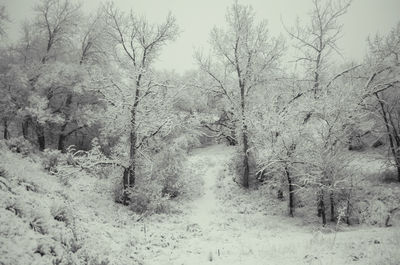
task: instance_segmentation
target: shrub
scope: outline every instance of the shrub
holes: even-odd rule
[[[10,150],[13,152],[19,153],[25,156],[29,154],[34,152],[35,149],[33,145],[27,140],[22,137],[16,137],[5,141],[5,143],[9,150]]]
[[[11,190],[9,182],[7,178],[8,178],[8,174],[7,174],[6,170],[0,167],[0,190],[7,190],[11,192],[13,191]]]
[[[55,173],[57,172],[57,167],[66,160],[66,156],[65,156],[60,152],[62,151],[51,149],[46,149],[43,153],[43,162],[42,162],[44,169],[50,172]]]
[[[139,185],[129,190],[128,189],[128,194],[130,202],[130,209],[137,213],[142,214],[146,212],[150,214],[153,213],[160,213],[167,212],[169,207],[168,208],[168,204],[169,196],[163,196],[161,187],[156,184],[154,185]]]
[[[11,199],[7,199],[7,201],[5,203],[6,207],[4,208],[9,211],[10,211],[16,215],[16,216],[21,217],[23,216],[23,207],[21,203],[17,200],[10,198]]]
[[[153,154],[153,162],[145,159],[141,160],[136,173],[137,177],[135,187],[127,191],[120,191],[128,193],[130,208],[137,213],[151,212],[159,213],[168,211],[169,205],[168,201],[170,198],[179,196],[183,192],[185,183],[184,178],[183,163],[185,160],[185,151],[175,144],[162,146],[157,153]],[[117,200],[121,200],[121,195],[116,196]],[[116,188],[117,194],[120,189]]]
[[[48,232],[46,220],[41,216],[35,216],[30,222],[29,224],[31,229],[43,235],[47,234]]]
[[[237,150],[232,158],[229,162],[228,164],[228,168],[231,169],[234,177],[234,181],[239,184],[242,185],[243,181],[242,179],[244,172],[244,165],[243,163],[244,159],[242,150]],[[252,182],[257,179],[256,172],[257,164],[256,166],[256,161],[254,155],[250,153],[248,158],[250,170],[250,175],[249,182]]]
[[[53,204],[50,210],[51,214],[55,220],[60,221],[58,222],[63,222],[67,225],[69,225],[70,224],[72,219],[71,216],[71,212],[67,209],[66,205],[62,204]]]

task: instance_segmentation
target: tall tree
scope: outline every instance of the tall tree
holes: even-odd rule
[[[303,130],[308,130],[304,126],[309,121],[312,116],[315,116],[320,129],[330,131],[330,123],[327,127],[324,122],[333,121],[337,125],[336,119],[341,112],[328,112],[321,108],[323,101],[335,96],[337,92],[332,92],[334,81],[360,66],[353,66],[332,77],[330,75],[329,63],[332,53],[340,54],[340,50],[337,46],[337,42],[341,36],[342,26],[339,19],[347,12],[352,0],[312,0],[312,8],[309,21],[303,24],[298,20],[295,26],[289,29],[285,27],[286,31],[294,41],[294,45],[299,54],[294,62],[299,63],[304,67],[303,79],[297,80],[297,91],[292,91],[293,96],[289,98],[285,105],[280,111],[280,115],[283,120],[285,116],[290,115],[290,110],[296,101],[304,103],[302,111],[295,113],[305,113],[299,126]],[[333,196],[333,189],[328,188],[334,184],[332,180],[328,178],[332,174],[325,174],[324,169],[321,169],[319,178],[320,188],[317,192],[319,215],[322,219],[324,226],[326,222],[325,203],[325,189],[329,190],[331,199]],[[326,145],[336,145],[331,134],[327,133],[328,135],[326,139],[312,139],[325,147],[319,150],[337,150],[331,146]],[[293,150],[297,148],[302,139],[298,138],[293,146]],[[335,157],[332,153],[326,157]],[[321,153],[320,156],[325,156],[325,153]],[[334,209],[333,204],[330,209]],[[303,149],[298,151],[302,153]]]
[[[53,74],[46,70],[52,69],[49,64],[62,59],[68,58],[68,48],[71,47],[72,41],[74,35],[81,16],[80,10],[81,4],[72,1],[62,0],[41,0],[34,8],[36,15],[31,25],[25,24],[23,42],[21,46],[27,70],[30,74],[30,83],[32,95],[31,101],[31,106],[27,108],[27,114],[24,120],[23,130],[26,131],[30,123],[34,126],[36,132],[38,145],[40,150],[44,150],[46,146],[45,135],[45,130],[47,121],[46,117],[54,118],[51,115],[42,115],[50,112],[47,102],[51,101],[56,91],[64,88],[59,86],[41,86],[40,80],[47,79],[46,74]]]
[[[365,91],[364,102],[368,102],[367,100],[373,98],[371,110],[376,113],[379,121],[378,126],[382,126],[382,130],[389,142],[389,153],[397,170],[397,177],[400,182],[400,103],[400,95],[399,91],[400,85],[400,23],[398,23],[387,36],[375,36],[375,38],[369,40],[369,53],[367,59],[367,72],[369,76],[365,85]]]
[[[341,36],[342,26],[338,20],[347,12],[352,0],[312,0],[313,6],[309,22],[303,25],[298,21],[295,27],[286,30],[287,32],[296,42],[295,46],[301,55],[295,61],[304,63],[306,74],[311,77],[306,79],[312,81],[312,91],[314,95],[314,99],[318,97],[318,92],[322,89],[321,85],[326,77],[325,72],[329,60],[329,56],[334,52],[340,54],[340,50],[337,46],[337,41]]]
[[[267,27],[267,21],[255,22],[255,13],[252,7],[241,5],[236,2],[228,9],[226,16],[227,29],[214,28],[211,33],[212,54],[208,58],[204,58],[201,54],[197,54],[197,59],[200,66],[201,70],[208,74],[209,78],[213,81],[219,93],[224,95],[230,102],[232,106],[236,111],[240,121],[240,126],[241,146],[243,173],[242,177],[243,187],[249,188],[249,182],[250,169],[249,160],[249,149],[250,151],[248,124],[248,99],[252,92],[261,86],[266,86],[270,80],[270,75],[272,71],[276,69],[284,47],[283,42],[279,39],[272,38],[269,33]]]
[[[137,118],[139,106],[143,98],[149,95],[154,87],[148,79],[151,67],[163,46],[177,37],[178,33],[178,28],[174,17],[170,13],[162,24],[152,24],[147,21],[146,18],[135,15],[132,10],[129,14],[123,13],[112,4],[109,4],[104,7],[108,26],[109,24],[108,33],[116,45],[116,55],[119,62],[123,63],[129,73],[129,77],[133,79],[134,83],[130,90],[130,95],[132,99],[130,106],[129,147],[129,164],[124,173],[123,180],[124,188],[133,187],[135,183],[137,158],[138,140],[137,128],[138,128]]]

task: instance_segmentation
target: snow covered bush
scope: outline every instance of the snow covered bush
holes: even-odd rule
[[[35,148],[30,142],[22,137],[13,137],[15,138],[11,138],[8,140],[3,140],[8,148],[10,150],[17,153],[21,153],[22,155],[26,156],[29,154],[34,152]]]
[[[62,154],[57,151],[49,151],[46,156],[45,165],[57,162],[57,164],[53,170],[60,178],[64,184],[68,184],[70,178],[76,177],[82,171],[99,178],[107,178],[112,174],[115,167],[121,167],[120,163],[107,157],[101,150],[100,144],[97,138],[92,139],[92,147],[89,151],[81,150],[77,150],[75,146],[68,146],[66,154]],[[58,163],[60,161],[63,163]]]
[[[168,203],[169,197],[163,196],[161,186],[157,185],[142,185],[131,188],[128,191],[130,203],[130,209],[137,213],[141,214],[145,213],[149,214],[156,213],[162,213],[168,211]]]
[[[67,225],[70,225],[73,219],[72,214],[70,210],[65,204],[61,203],[55,203],[51,206],[50,211],[51,215],[53,216],[54,220],[61,222],[63,222]]]
[[[148,212],[154,212],[158,213],[168,211],[168,199],[179,196],[183,191],[185,186],[183,164],[185,160],[185,151],[175,144],[168,146],[163,146],[161,150],[152,155],[152,161],[142,160],[143,165],[140,168],[138,177],[134,187],[129,190],[130,207],[134,211],[139,213]]]
[[[237,150],[236,150],[233,157],[232,158],[229,162],[228,169],[229,167],[232,171],[234,177],[233,180],[237,183],[241,185],[242,185],[243,181],[242,177],[244,173],[243,153],[241,151]],[[254,183],[255,178],[256,180],[256,167],[257,169],[256,160],[254,154],[255,153],[249,153],[248,156],[248,161],[250,172],[250,174],[249,183],[251,187]]]
[[[184,158],[185,151],[178,146],[174,145],[170,147],[166,147],[163,151],[159,153],[154,156],[154,161],[153,170],[151,174],[156,178],[157,178],[162,187],[162,194],[172,197],[177,197],[180,193],[180,191],[184,183],[182,182],[183,174],[183,163],[185,160],[185,156]]]
[[[31,221],[29,223],[30,228],[34,231],[39,233],[43,235],[48,234],[49,230],[49,226],[47,222],[47,216],[46,216],[40,212],[36,212],[34,213],[33,213]]]
[[[53,149],[44,149],[46,150],[42,153],[43,157],[43,161],[42,162],[44,169],[50,172],[56,173],[57,171],[57,167],[62,164],[65,164],[66,158],[66,156],[65,155],[61,153],[61,151]]]

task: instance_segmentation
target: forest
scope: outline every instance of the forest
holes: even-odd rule
[[[400,250],[400,22],[386,34],[371,33],[366,41],[367,51],[361,61],[338,59],[342,55],[339,41],[343,34],[342,19],[352,4],[352,0],[307,0],[311,7],[307,16],[295,21],[282,21],[285,31],[273,36],[261,14],[250,5],[234,1],[226,8],[225,23],[209,29],[209,49],[193,49],[193,56],[197,69],[182,74],[172,70],[160,70],[154,66],[164,49],[180,37],[181,29],[173,12],[156,24],[134,10],[123,10],[112,2],[101,3],[90,14],[82,9],[82,2],[71,0],[38,0],[32,7],[32,16],[20,25],[21,35],[16,41],[6,42],[11,16],[6,5],[0,5],[0,131],[0,265],[37,264],[71,265],[146,264],[399,264]]]

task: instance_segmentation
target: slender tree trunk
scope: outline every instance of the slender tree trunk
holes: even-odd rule
[[[66,133],[65,135],[65,130],[68,124],[70,116],[69,112],[66,113],[68,113],[66,117],[65,123],[61,126],[61,132],[59,136],[58,143],[58,150],[62,151],[60,152],[65,152],[65,141],[67,137]],[[70,110],[70,106],[72,102],[73,94],[71,93],[70,92],[67,96],[65,103],[65,107]]]
[[[59,136],[58,143],[58,150],[59,150],[63,153],[65,153],[65,143],[66,137],[62,132]]]
[[[27,117],[26,116],[23,120],[22,125],[22,132],[24,139],[28,139],[28,135],[29,123],[30,119]]]
[[[3,137],[6,140],[8,140],[10,135],[9,133],[8,126],[8,120],[5,118],[3,121],[4,130]]]
[[[129,187],[134,187],[136,179],[136,166],[137,152],[136,143],[137,145],[137,140],[136,129],[130,133],[130,159],[129,172],[129,176],[127,180],[126,186]]]
[[[398,162],[397,164],[397,174],[398,180],[400,183],[400,165]]]
[[[65,142],[66,138],[65,131],[67,124],[67,122],[65,122],[61,127],[60,133],[58,139],[58,150],[59,150],[64,153],[65,151]]]
[[[245,188],[249,188],[249,179],[250,169],[249,165],[248,148],[249,150],[248,143],[248,130],[246,122],[245,109],[245,88],[244,83],[240,81],[241,102],[242,130],[243,151],[243,165],[244,169],[243,176],[243,185]]]
[[[294,215],[294,189],[291,176],[290,177],[290,173],[286,165],[285,170],[286,176],[288,181],[289,197],[289,214],[292,218]]]
[[[336,218],[335,213],[335,208],[334,195],[333,191],[330,191],[330,218],[331,216],[330,221],[334,222]]]
[[[320,68],[321,56],[321,52],[318,52],[318,54],[315,63],[316,63],[315,67],[314,80],[314,84],[313,88],[314,92],[314,96],[315,100],[317,98],[317,94],[319,89],[319,78],[320,80],[319,74]]]
[[[247,126],[244,127],[243,138],[243,155],[244,153],[243,162],[244,169],[243,178],[243,185],[245,188],[249,188],[249,176],[250,172],[248,154],[248,147],[247,130]]]
[[[39,148],[40,151],[44,151],[45,147],[45,141],[44,128],[41,124],[37,124],[36,133],[37,131],[37,137]]]
[[[385,109],[384,104],[377,93],[375,93],[376,98],[377,98],[381,108],[381,113],[385,123],[385,125],[387,132],[391,151],[397,168],[397,175],[399,183],[400,181],[400,152],[398,151],[399,147],[398,145],[396,149],[395,143],[397,143],[396,138],[396,137],[392,135],[392,131],[390,130],[390,126],[386,110]]]
[[[140,73],[137,78],[136,85],[135,97],[133,106],[131,112],[131,121],[130,144],[130,152],[129,167],[124,171],[123,178],[123,184],[125,190],[130,187],[134,187],[136,179],[136,173],[137,145],[136,120],[137,110],[139,102],[140,92],[140,83],[142,75]]]
[[[323,225],[325,226],[326,224],[326,213],[324,201],[324,192],[322,188],[319,192],[318,197],[318,216],[321,217]]]
[[[350,202],[350,198],[347,199],[346,216],[346,221],[347,225],[351,225],[350,220],[351,210],[350,205],[351,207]]]

